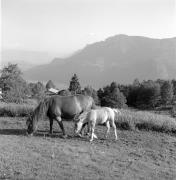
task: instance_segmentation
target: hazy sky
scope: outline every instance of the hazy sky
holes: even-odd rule
[[[2,12],[2,45],[3,49],[20,49],[42,51],[52,52],[52,51],[64,54],[72,52],[81,48],[93,42],[103,40],[108,37],[113,35],[120,34],[146,36],[156,38],[164,38],[176,36],[176,0],[1,0],[2,4],[1,10]]]

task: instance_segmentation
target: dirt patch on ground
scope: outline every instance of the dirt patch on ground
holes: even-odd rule
[[[55,123],[54,134],[51,138],[47,136],[49,125],[47,121],[40,122],[37,134],[33,137],[25,137],[25,119],[15,118],[0,118],[0,179],[76,179],[129,179],[159,179],[175,179],[176,175],[176,136],[172,136],[162,133],[142,131],[124,131],[118,130],[118,140],[114,142],[114,135],[112,131],[106,141],[104,138],[105,127],[101,126],[97,127],[96,132],[99,139],[91,143],[89,142],[87,138],[78,138],[73,136],[73,124],[70,122],[64,122],[66,131],[70,136],[66,139],[61,138],[61,133],[59,127]]]

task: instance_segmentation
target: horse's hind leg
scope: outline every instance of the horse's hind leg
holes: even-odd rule
[[[53,124],[53,120],[54,119],[50,118],[50,133],[52,136],[53,132],[53,128],[52,130]]]
[[[65,131],[61,117],[57,117],[56,120],[58,123],[63,133],[63,137],[66,138],[67,136],[65,132]]]

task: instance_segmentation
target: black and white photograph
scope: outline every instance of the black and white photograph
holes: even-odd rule
[[[176,180],[176,0],[0,0],[0,145],[0,180]]]

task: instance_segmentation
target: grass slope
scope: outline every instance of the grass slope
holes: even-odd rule
[[[70,135],[68,139],[62,139],[60,136],[60,130],[55,122],[54,125],[55,134],[51,137],[45,136],[48,132],[49,125],[48,121],[41,121],[39,125],[39,129],[37,133],[34,137],[25,137],[25,118],[0,118],[0,179],[64,179],[120,179],[156,179],[160,180],[165,179],[174,179],[176,176],[175,166],[176,167],[176,136],[170,136],[164,133],[160,133],[144,131],[126,131],[118,130],[118,141],[114,141],[114,135],[111,131],[111,133],[107,140],[103,140],[105,127],[100,126],[95,129],[99,139],[90,144],[86,138],[80,138],[72,137],[73,133],[72,124],[71,122],[64,122],[67,133]]]

